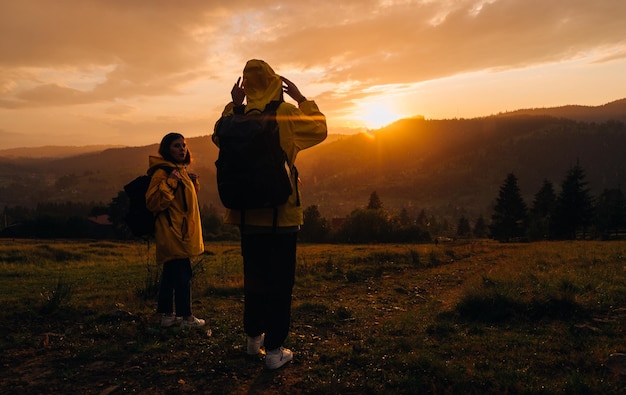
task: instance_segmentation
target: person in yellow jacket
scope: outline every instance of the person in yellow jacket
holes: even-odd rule
[[[244,330],[247,335],[247,354],[256,355],[264,345],[266,353],[265,364],[268,369],[277,369],[293,359],[292,351],[283,347],[290,327],[292,293],[295,277],[297,233],[303,222],[303,211],[300,201],[300,187],[294,189],[286,204],[278,207],[276,224],[274,228],[274,208],[245,210],[244,223],[238,210],[226,210],[225,223],[240,225],[241,235],[241,245],[244,269]],[[326,119],[314,101],[305,98],[294,83],[279,75],[264,61],[255,59],[247,61],[243,71],[243,79],[238,79],[231,91],[232,101],[226,105],[222,117],[231,116],[234,112],[246,114],[254,110],[263,111],[270,101],[282,99],[284,92],[297,102],[298,106],[285,102],[280,104],[276,112],[281,146],[286,153],[289,166],[294,166],[298,152],[322,142],[327,136]],[[213,133],[213,141],[219,148],[219,138]],[[295,184],[300,180],[291,180]]]
[[[191,286],[192,270],[190,258],[204,253],[204,246],[197,192],[199,185],[198,176],[187,171],[187,167],[191,162],[191,153],[187,147],[185,138],[180,133],[169,133],[162,138],[157,156],[150,156],[148,174],[153,175],[146,194],[146,207],[156,215],[155,227],[156,255],[157,264],[163,264],[157,308],[157,313],[162,314],[161,325],[165,328],[179,323],[181,327],[192,326],[203,326],[206,321],[193,316],[191,309]]]

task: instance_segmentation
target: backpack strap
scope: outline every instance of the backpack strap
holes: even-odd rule
[[[296,195],[296,206],[301,206],[301,204],[298,185],[299,175],[298,171],[295,165],[292,166],[293,170],[292,172],[293,176],[294,187]]]
[[[269,102],[266,106],[264,112],[272,112],[276,118],[276,112],[281,103],[284,101],[283,97],[283,93],[281,89],[281,92],[279,100],[274,100]],[[276,232],[278,221],[278,207],[273,207],[273,211],[272,228],[274,233]],[[283,149],[283,153],[285,156],[285,160],[287,159]],[[278,128],[278,132],[280,135],[280,128]]]
[[[270,101],[266,106],[264,110],[264,112],[276,112],[281,103],[283,102],[282,97],[278,100]]]
[[[164,170],[167,174],[168,175],[175,169],[170,166],[162,165],[158,165],[160,166],[156,166],[153,168],[149,169],[148,174],[151,178],[153,176],[154,172],[158,169]],[[173,224],[169,210],[169,208],[166,209],[155,214],[155,220],[161,213],[165,213],[165,214],[169,227],[173,227]],[[185,212],[187,209],[187,205],[184,193],[183,192],[183,197],[185,209]],[[183,187],[184,189],[184,184]]]
[[[252,114],[250,113],[256,112],[260,114],[268,113],[270,112],[275,113],[280,105],[284,101],[282,98],[282,94],[280,100],[274,100],[267,103],[265,107],[262,111],[256,108],[254,108],[246,112],[245,111],[245,115]],[[240,106],[237,113],[239,114],[243,113],[242,106]]]

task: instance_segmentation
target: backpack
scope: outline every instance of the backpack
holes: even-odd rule
[[[151,181],[152,176],[145,174],[136,178],[124,186],[124,190],[129,198],[129,209],[124,218],[125,223],[131,231],[133,235],[138,237],[154,235],[156,215],[147,209],[145,196]],[[157,167],[163,169],[169,173],[173,168],[166,166]]]
[[[297,180],[297,169],[289,167],[286,154],[280,145],[279,132],[276,116],[276,110],[282,101],[271,101],[262,112],[238,113],[221,118],[216,124],[214,132],[219,140],[219,153],[215,163],[219,197],[225,208],[243,210],[247,209],[274,208],[276,217],[277,207],[285,203],[293,192],[291,178],[291,172]]]

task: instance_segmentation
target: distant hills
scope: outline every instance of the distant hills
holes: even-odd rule
[[[587,122],[601,122],[605,120],[614,120],[626,122],[626,99],[622,99],[599,106],[590,106],[572,105],[550,108],[524,109],[500,114],[500,116],[535,115],[545,115],[560,118],[565,118],[578,121]]]
[[[109,148],[117,148],[124,147],[121,145],[90,145],[88,146],[53,146],[31,147],[16,148],[0,150],[0,157],[11,158],[57,158],[66,157],[90,153],[99,152]]]
[[[328,218],[344,216],[357,207],[366,205],[372,191],[376,191],[387,209],[393,212],[405,207],[415,216],[422,208],[429,214],[453,219],[462,213],[472,220],[479,215],[489,216],[492,204],[506,175],[511,172],[516,174],[523,195],[529,205],[544,179],[552,181],[557,192],[568,169],[578,161],[587,174],[588,185],[595,195],[605,188],[623,187],[626,183],[626,98],[599,107],[569,106],[554,108],[521,110],[482,118],[441,120],[405,119],[366,134],[334,136],[318,146],[301,152],[297,164],[301,175],[305,206],[317,204],[322,215]],[[69,149],[60,157],[49,157],[45,148],[23,150],[20,159],[16,159],[17,151],[0,151],[0,205],[34,207],[38,202],[68,201],[109,203],[129,180],[146,171],[149,155],[158,151],[155,144],[141,147],[116,147],[71,154]],[[202,187],[200,194],[201,203],[221,208],[215,188],[215,161],[218,151],[207,136],[187,139],[195,159],[193,168],[201,177]]]

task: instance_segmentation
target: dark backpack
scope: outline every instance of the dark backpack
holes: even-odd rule
[[[247,114],[236,113],[222,118],[217,122],[214,132],[219,139],[219,152],[216,167],[218,192],[222,203],[226,208],[240,210],[264,208],[275,208],[285,203],[293,192],[290,174],[294,171],[294,180],[298,180],[295,167],[289,168],[287,157],[280,144],[278,124],[276,120],[276,110],[282,101],[271,101],[262,112],[253,111]]]
[[[156,215],[147,209],[145,196],[151,181],[152,176],[147,174],[138,177],[123,187],[129,199],[129,209],[124,218],[125,223],[131,231],[133,235],[138,237],[154,235]],[[164,166],[157,167],[163,169],[169,173],[173,168]]]

